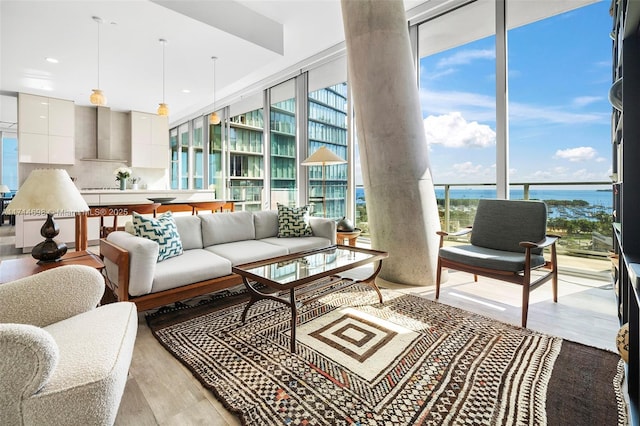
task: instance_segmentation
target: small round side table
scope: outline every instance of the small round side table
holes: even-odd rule
[[[362,231],[360,229],[356,228],[354,231],[350,232],[344,232],[338,231],[337,234],[337,243],[340,244],[344,244],[344,240],[348,240],[348,245],[351,246],[356,246],[356,242]]]

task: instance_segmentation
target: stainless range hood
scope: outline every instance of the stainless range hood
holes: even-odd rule
[[[80,160],[87,161],[112,162],[125,163],[129,161],[125,159],[114,158],[114,153],[116,150],[114,146],[115,142],[112,138],[111,115],[111,109],[107,107],[99,106],[96,109],[96,157],[84,158]]]

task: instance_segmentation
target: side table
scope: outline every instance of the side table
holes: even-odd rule
[[[9,282],[35,274],[43,271],[65,265],[86,265],[101,270],[104,268],[104,264],[98,255],[88,251],[84,250],[65,254],[60,261],[42,264],[38,264],[36,259],[29,256],[16,259],[8,259],[0,262],[0,284]]]
[[[337,243],[339,244],[343,244],[345,240],[348,240],[348,245],[351,246],[356,246],[356,242],[362,231],[360,229],[356,228],[354,231],[350,232],[344,232],[338,231],[337,234]]]

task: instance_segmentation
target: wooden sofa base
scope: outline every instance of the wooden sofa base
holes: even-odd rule
[[[105,239],[100,239],[100,253],[103,258],[107,258],[118,266],[118,279],[116,284],[106,277],[106,284],[112,291],[117,301],[129,301],[136,304],[138,311],[142,311],[156,308],[190,298],[233,287],[242,283],[242,278],[236,274],[232,274],[217,278],[198,282],[159,292],[138,296],[130,296],[128,291],[129,287],[129,252],[111,243]]]

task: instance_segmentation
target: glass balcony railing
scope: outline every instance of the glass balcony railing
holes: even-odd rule
[[[604,260],[609,256],[612,249],[612,228],[614,199],[610,182],[547,182],[543,183],[511,183],[510,188],[510,199],[519,200],[543,200],[548,206],[548,233],[561,235],[557,252],[561,255]],[[435,188],[441,225],[441,229],[451,232],[472,225],[479,199],[496,198],[496,184],[436,184]],[[365,196],[363,188],[359,186],[356,190],[356,226],[363,230],[363,237],[370,236],[367,220]]]

